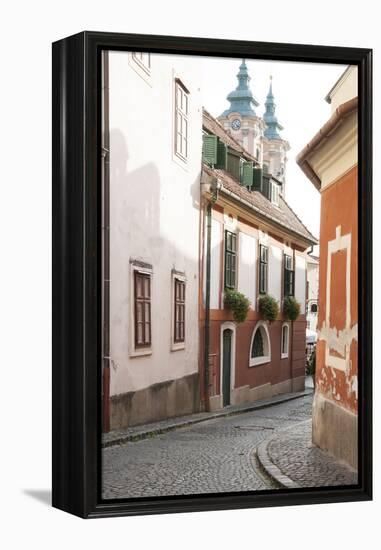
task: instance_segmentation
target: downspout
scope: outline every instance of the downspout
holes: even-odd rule
[[[207,244],[206,253],[206,279],[205,302],[204,351],[204,402],[206,411],[210,411],[209,380],[209,363],[210,341],[210,291],[211,269],[211,238],[212,206],[217,200],[220,183],[216,178],[211,185],[212,194],[211,199],[207,201],[206,216]]]
[[[204,401],[205,411],[210,411],[209,392],[209,359],[210,337],[210,289],[211,267],[211,230],[212,208],[212,203],[208,200],[206,211],[207,246],[206,251],[206,279],[205,302],[205,314],[204,337]]]
[[[103,264],[102,283],[102,294],[103,298],[102,309],[102,378],[102,423],[104,432],[110,431],[110,161],[109,157],[110,151],[109,118],[109,62],[108,51],[104,51],[102,57],[102,135],[102,145],[101,149],[102,159],[102,247]]]

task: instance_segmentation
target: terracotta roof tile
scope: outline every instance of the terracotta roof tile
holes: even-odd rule
[[[203,170],[210,175],[218,177],[222,184],[222,189],[228,193],[232,193],[241,200],[243,201],[257,213],[272,222],[300,236],[312,244],[317,244],[318,240],[313,236],[284,199],[280,196],[279,207],[273,204],[261,193],[257,191],[250,191],[245,187],[239,184],[230,174],[223,170],[217,169],[213,169],[206,164],[203,164]]]

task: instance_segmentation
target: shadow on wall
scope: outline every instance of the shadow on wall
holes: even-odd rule
[[[189,193],[184,193],[184,170],[168,159],[163,161],[163,170],[159,170],[155,163],[149,161],[151,152],[146,150],[147,163],[132,171],[127,171],[131,158],[124,135],[117,127],[110,130],[110,245],[111,261],[110,314],[111,364],[114,371],[120,371],[111,390],[114,402],[111,425],[115,428],[193,412],[199,408],[198,368],[198,257],[199,217],[192,233],[187,222],[190,209],[199,211],[200,197],[200,177],[189,185]],[[153,352],[151,356],[129,358],[129,331],[130,258],[138,259],[151,263],[154,271],[153,286],[154,300],[152,304],[152,332]],[[173,307],[171,275],[171,269],[185,272],[187,281],[186,332],[186,352],[170,353]],[[194,375],[194,380],[180,386],[180,379]],[[195,256],[189,256],[196,243]],[[180,182],[176,179],[177,173],[182,178]],[[154,403],[153,395],[158,397]]]

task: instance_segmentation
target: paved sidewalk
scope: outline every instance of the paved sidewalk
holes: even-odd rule
[[[312,420],[301,422],[290,428],[279,431],[273,436],[262,442],[257,449],[257,457],[263,469],[280,487],[292,488],[326,486],[349,485],[357,484],[357,473],[346,465],[312,444]]]
[[[258,401],[254,403],[238,405],[233,405],[226,407],[222,410],[214,412],[204,412],[180,417],[172,418],[157,422],[128,428],[121,430],[115,430],[102,435],[102,447],[109,447],[115,445],[119,445],[131,441],[136,441],[144,439],[168,432],[172,430],[220,417],[234,415],[255,410],[261,409],[309,395],[314,392],[309,388],[301,392],[278,395],[271,398]]]

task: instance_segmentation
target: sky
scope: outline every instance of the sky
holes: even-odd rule
[[[254,109],[257,115],[263,116],[265,99],[268,92],[271,74],[273,81],[273,91],[275,98],[278,121],[284,128],[280,135],[290,143],[286,171],[286,200],[315,237],[319,237],[320,211],[320,194],[296,163],[295,158],[331,115],[331,108],[324,98],[344,71],[347,66],[330,64],[264,61],[247,59],[246,62],[251,79],[250,86],[254,96],[260,105]],[[203,105],[213,116],[218,117],[229,105],[226,97],[237,85],[237,74],[241,60],[222,58],[202,58],[203,81],[202,85]]]

